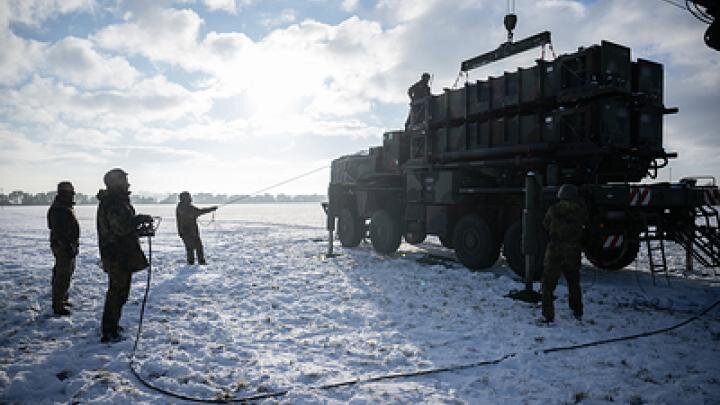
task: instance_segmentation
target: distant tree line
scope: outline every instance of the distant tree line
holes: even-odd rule
[[[0,205],[50,205],[58,192],[55,191],[51,191],[44,193],[39,193],[33,194],[17,190],[7,194],[0,193]],[[86,195],[78,192],[75,196],[75,200],[77,204],[97,204],[97,200],[95,196]]]
[[[277,194],[247,195],[236,194],[232,195],[204,193],[193,194],[193,202],[200,204],[222,204],[235,203],[239,204],[256,203],[287,203],[310,202],[320,202],[326,200],[326,196],[318,194],[296,195]],[[51,204],[57,193],[54,191],[32,194],[17,190],[7,194],[0,193],[0,205],[47,205]],[[171,194],[165,197],[156,198],[148,196],[138,195],[131,195],[131,201],[135,204],[176,204],[178,200],[178,194]],[[95,195],[86,195],[78,192],[75,196],[76,204],[80,205],[93,204],[97,204],[97,199]]]

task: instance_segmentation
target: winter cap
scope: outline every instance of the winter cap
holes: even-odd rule
[[[75,194],[75,191],[73,186],[71,182],[67,181],[63,181],[58,183],[57,188],[57,192],[60,193],[66,193]]]
[[[104,184],[109,188],[116,187],[114,186],[122,185],[125,181],[127,174],[125,171],[119,168],[114,168],[106,173],[103,178]]]

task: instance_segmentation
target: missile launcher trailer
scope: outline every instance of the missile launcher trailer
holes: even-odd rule
[[[631,61],[630,49],[607,41],[549,61],[538,60],[534,66],[473,82],[411,104],[409,124],[404,130],[384,133],[382,146],[369,148],[368,153],[341,157],[333,161],[326,208],[329,230],[336,230],[343,246],[353,247],[368,235],[376,252],[385,254],[395,252],[404,237],[407,243],[421,243],[427,235],[437,235],[444,246],[455,250],[458,259],[471,270],[493,267],[502,251],[508,264],[519,274],[524,274],[526,255],[531,250],[537,252],[530,266],[534,279],[540,279],[546,236],[539,223],[562,183],[576,184],[592,218],[587,225],[584,249],[585,257],[600,269],[620,269],[634,261],[643,242],[647,248],[652,271],[666,271],[664,241],[675,241],[706,267],[720,266],[720,236],[716,206],[720,197],[714,178],[709,185],[700,185],[697,179],[685,179],[677,183],[637,184],[646,178],[657,178],[657,171],[677,155],[664,151],[662,139],[663,115],[678,112],[663,105],[663,65],[642,59]],[[529,172],[541,187],[536,208],[525,215],[525,181]]]

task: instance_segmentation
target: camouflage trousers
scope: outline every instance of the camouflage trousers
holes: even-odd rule
[[[118,333],[118,327],[122,312],[122,307],[127,301],[130,289],[132,272],[122,266],[115,264],[104,266],[108,276],[108,286],[102,320],[102,333],[104,336]]]
[[[416,103],[411,103],[411,107],[406,120],[405,127],[406,128],[411,125],[421,123],[425,118],[426,113],[425,112],[425,103],[421,102],[414,102]]]
[[[189,264],[195,264],[195,253],[197,253],[198,264],[205,264],[206,262],[204,255],[204,251],[202,243],[200,237],[196,235],[197,236],[182,237],[183,242],[185,246],[187,262]]]
[[[52,308],[56,311],[64,308],[64,304],[68,299],[68,292],[73,274],[75,269],[75,258],[67,255],[58,248],[52,248],[55,259],[55,263],[52,274]]]
[[[542,313],[545,319],[549,321],[554,321],[554,292],[558,283],[560,276],[564,276],[568,287],[569,297],[569,305],[575,316],[581,317],[583,313],[582,298],[580,283],[581,249],[579,245],[554,242],[550,242],[547,246],[544,259],[544,268],[542,286]]]

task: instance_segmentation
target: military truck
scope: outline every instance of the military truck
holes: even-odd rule
[[[343,156],[333,161],[326,208],[329,230],[335,230],[344,247],[355,247],[368,236],[375,251],[386,255],[397,250],[403,237],[407,243],[419,244],[429,235],[437,235],[443,246],[454,250],[459,261],[473,271],[493,267],[502,252],[508,264],[521,276],[525,271],[526,249],[521,242],[525,226],[525,238],[534,242],[537,257],[529,265],[534,280],[542,276],[542,257],[547,238],[541,226],[529,226],[531,221],[541,221],[544,211],[553,203],[558,186],[569,183],[577,185],[590,214],[583,246],[585,257],[597,267],[610,270],[621,269],[634,261],[644,243],[653,271],[666,270],[665,241],[681,244],[691,256],[707,267],[720,266],[720,237],[716,206],[720,198],[715,178],[687,178],[675,183],[649,181],[677,155],[663,148],[663,117],[678,110],[664,107],[663,65],[645,59],[632,60],[630,48],[603,40],[602,43],[548,60],[537,60],[533,66],[464,84],[412,104],[406,129],[384,133],[382,146],[372,147],[365,153]],[[540,186],[539,213],[533,218],[524,218],[526,179],[530,173]],[[462,65],[465,70],[474,60],[467,60]]]

